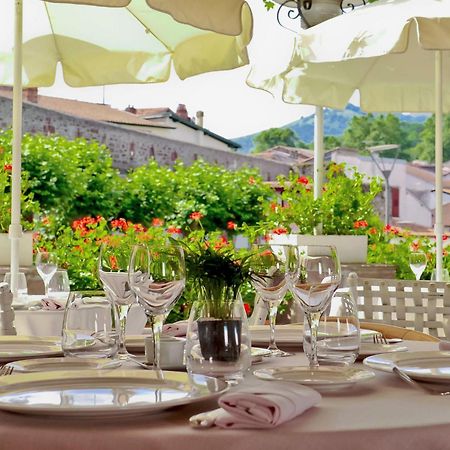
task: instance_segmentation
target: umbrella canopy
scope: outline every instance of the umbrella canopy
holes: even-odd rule
[[[181,80],[205,72],[237,68],[248,63],[247,46],[252,36],[252,16],[247,4],[239,10],[240,32],[225,34],[195,27],[175,20],[169,15],[151,8],[146,0],[74,0],[70,1],[16,0],[0,5],[0,27],[2,38],[0,42],[0,84],[13,85],[13,139],[11,223],[9,233],[11,240],[11,291],[16,294],[17,284],[19,244],[22,231],[20,223],[22,106],[22,86],[33,87],[49,86],[54,83],[57,64],[61,64],[64,78],[67,84],[74,87],[124,83],[139,83],[162,82],[169,79],[172,65]],[[186,2],[180,9],[192,7],[191,2]]]
[[[23,55],[23,85],[39,87],[50,86],[54,83],[57,64],[61,62],[64,78],[67,84],[74,87],[124,83],[164,82],[169,79],[172,65],[178,76],[182,79],[206,72],[236,68],[248,63],[246,47],[250,41],[252,32],[252,17],[249,9],[242,15],[241,34],[234,36],[199,29],[176,21],[169,15],[150,8],[145,0],[132,0],[127,7],[99,7],[74,4],[62,4],[33,0],[24,0]],[[12,65],[13,30],[11,16],[4,13],[0,15],[2,35],[0,42],[0,84],[13,84]]]
[[[287,102],[311,104],[343,109],[355,91],[359,90],[361,109],[370,112],[434,112],[436,116],[435,156],[436,174],[436,256],[438,277],[442,272],[442,138],[442,112],[450,112],[450,0],[379,0],[378,2],[324,22],[301,33],[288,66],[283,72],[275,75],[260,72],[255,67],[249,79],[249,84],[277,93]]]

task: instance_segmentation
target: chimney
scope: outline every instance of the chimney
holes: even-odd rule
[[[134,106],[128,105],[126,109],[125,110],[125,111],[130,113],[135,114],[137,113],[137,110]]]
[[[176,111],[176,114],[182,118],[186,120],[190,120],[186,107],[184,104],[179,104]]]
[[[199,127],[203,128],[204,126],[204,112],[202,111],[197,111],[196,114],[196,123]]]
[[[34,88],[29,88],[23,89],[23,99],[26,101],[33,103],[38,103],[38,88],[36,87],[32,87]]]

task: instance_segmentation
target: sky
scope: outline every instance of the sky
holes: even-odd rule
[[[204,111],[204,126],[214,132],[228,138],[233,138],[261,131],[268,128],[282,126],[314,112],[314,107],[305,105],[290,105],[266,92],[247,86],[245,81],[252,64],[269,70],[284,69],[292,50],[295,33],[281,27],[278,23],[274,11],[266,12],[262,0],[247,0],[252,8],[254,19],[254,36],[248,48],[251,64],[238,69],[204,74],[182,81],[175,75],[168,82],[143,85],[121,85],[85,88],[69,88],[58,74],[56,84],[50,88],[40,88],[39,93],[44,95],[68,98],[98,103],[105,103],[122,110],[129,105],[139,108],[146,107],[169,107],[175,112],[179,103],[185,104],[191,118],[199,110]]]

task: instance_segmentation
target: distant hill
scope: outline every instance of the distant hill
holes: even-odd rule
[[[324,112],[324,134],[330,136],[341,136],[354,116],[360,116],[365,114],[360,108],[349,103],[344,110],[335,110],[326,108]],[[281,128],[290,128],[295,132],[300,140],[306,143],[312,143],[314,136],[314,114],[300,118],[299,120],[286,125]],[[253,139],[258,133],[254,134],[232,139],[242,145],[238,152],[249,153],[253,147]],[[427,114],[396,114],[402,121],[410,123],[422,123],[430,116]]]

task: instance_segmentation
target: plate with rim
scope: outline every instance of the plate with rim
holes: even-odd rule
[[[386,372],[391,372],[394,366],[409,360],[415,361],[420,360],[424,361],[429,360],[434,360],[438,358],[450,358],[450,351],[406,351],[408,352],[389,353],[379,354],[367,357],[363,360],[363,364],[371,368]]]
[[[439,356],[428,358],[412,358],[397,362],[397,367],[415,380],[422,381],[442,383],[450,383],[450,355],[446,356]]]
[[[351,387],[357,383],[368,381],[375,377],[375,373],[370,370],[352,367],[320,366],[314,369],[304,366],[292,366],[290,367],[268,368],[255,370],[253,373],[256,377],[264,380],[277,381],[287,381],[294,382],[311,387],[319,391],[324,392],[338,390]]]
[[[361,342],[359,353],[359,358],[363,358],[369,356],[385,353],[404,352],[408,351],[408,347],[400,344],[387,344],[367,342]]]
[[[0,363],[5,363],[18,360],[51,356],[57,356],[62,355],[61,342],[61,338],[25,336],[0,336]]]
[[[50,371],[69,370],[103,370],[121,367],[121,362],[117,360],[112,360],[105,358],[89,358],[67,357],[52,357],[50,358],[28,359],[15,361],[8,363],[8,366],[13,368],[14,373],[24,373]]]
[[[224,381],[202,375],[190,375],[180,372],[158,372],[142,370],[128,370],[117,369],[101,371],[95,370],[38,372],[0,377],[0,410],[32,415],[117,418],[146,414],[154,414],[170,408],[217,397],[227,390],[229,385]]]

